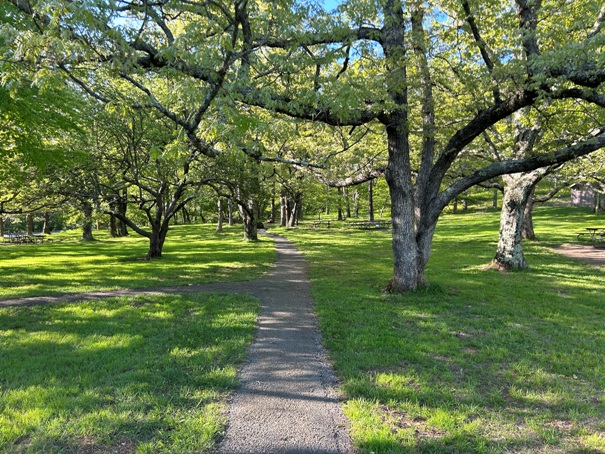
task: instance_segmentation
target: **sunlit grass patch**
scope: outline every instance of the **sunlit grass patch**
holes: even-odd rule
[[[605,414],[605,310],[602,270],[562,256],[547,247],[576,240],[573,234],[600,220],[581,210],[542,207],[536,211],[535,226],[541,242],[524,244],[531,269],[527,272],[503,273],[481,270],[494,257],[498,234],[498,212],[445,215],[438,225],[433,251],[426,273],[431,287],[407,295],[389,295],[381,292],[391,276],[392,256],[389,233],[376,231],[326,230],[297,229],[286,233],[311,262],[310,273],[325,344],[342,381],[342,389],[346,396],[345,413],[351,418],[353,439],[362,453],[470,453],[526,453],[605,452],[603,441]]]
[[[245,295],[189,295],[145,296],[107,300],[102,302],[55,305],[42,307],[0,309],[0,452],[58,453],[69,452],[205,452],[210,450],[224,427],[226,399],[235,386],[237,369],[253,336],[258,303]]]
[[[0,245],[0,299],[78,292],[105,289],[136,288],[193,284],[231,280],[249,280],[259,277],[268,270],[275,257],[272,239],[262,238],[257,242],[243,242],[241,227],[228,227],[221,233],[216,233],[212,225],[180,225],[171,227],[161,259],[150,261],[144,261],[148,246],[148,240],[135,234],[122,238],[110,238],[107,231],[95,231],[98,241],[84,242],[79,240],[80,233],[74,231],[55,235],[53,244],[19,245]]]

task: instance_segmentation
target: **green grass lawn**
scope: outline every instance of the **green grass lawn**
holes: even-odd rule
[[[225,424],[226,401],[236,385],[236,372],[254,333],[258,303],[248,296],[188,295],[143,296],[84,303],[61,304],[28,308],[0,308],[0,453],[186,453],[211,451]],[[134,235],[113,240],[104,232],[95,232],[96,242],[80,242],[78,231],[56,235],[52,244],[0,246],[0,299],[103,289],[149,287],[231,280],[247,280],[260,277],[275,259],[273,241],[266,239],[252,243],[242,241],[241,227],[228,228],[221,234],[214,233],[214,226],[173,226],[167,241],[162,259],[149,262],[143,261],[148,245],[145,239]]]
[[[605,311],[602,269],[556,255],[548,246],[575,241],[575,234],[588,225],[605,224],[601,218],[580,210],[543,208],[536,210],[536,231],[542,242],[525,244],[531,272],[503,274],[481,269],[494,257],[498,230],[498,212],[445,215],[439,224],[427,273],[431,287],[408,295],[387,295],[381,290],[389,280],[392,265],[389,233],[340,229],[312,229],[276,230],[292,238],[308,259],[324,341],[339,375],[355,442],[362,453],[505,453],[605,453]],[[112,299],[93,303],[60,304],[41,307],[0,309],[0,453],[208,452],[224,427],[226,398],[235,385],[236,370],[253,335],[258,303],[245,297],[213,295],[177,295]],[[212,226],[176,226],[170,234],[162,260],[143,262],[147,244],[141,238],[111,239],[99,233],[97,242],[81,243],[74,234],[62,236],[52,245],[0,246],[0,298],[112,288],[155,286],[254,278],[265,272],[275,256],[271,240],[244,244],[239,228],[216,235]]]
[[[310,273],[325,344],[339,374],[346,399],[345,411],[352,421],[352,434],[362,453],[605,453],[605,303],[603,270],[558,255],[546,246],[575,242],[575,233],[590,225],[605,224],[605,220],[581,210],[537,208],[535,222],[539,243],[526,243],[526,253],[532,271],[505,274],[481,269],[494,257],[498,231],[498,212],[445,215],[439,224],[427,273],[430,288],[408,295],[389,295],[381,292],[391,276],[391,243],[388,232],[300,228],[283,233],[295,241],[310,262]]]
[[[180,453],[209,452],[224,427],[227,396],[236,386],[236,372],[254,333],[258,304],[250,297],[200,294],[199,295],[142,296],[85,303],[61,304],[28,308],[0,308],[0,453]]]
[[[165,244],[162,258],[151,262],[144,260],[148,247],[148,240],[135,234],[122,238],[110,238],[107,231],[95,231],[96,242],[84,242],[79,240],[81,233],[74,231],[53,235],[53,244],[19,245],[0,245],[0,299],[90,291],[91,290],[181,285],[231,280],[249,280],[258,277],[268,270],[275,257],[273,241],[261,238],[258,242],[243,242],[241,226],[228,227],[221,233],[215,233],[214,225],[180,225],[171,227]]]

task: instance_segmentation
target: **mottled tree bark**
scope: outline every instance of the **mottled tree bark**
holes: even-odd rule
[[[535,184],[532,188],[525,207],[524,211],[522,231],[522,239],[533,241],[537,239],[535,234],[533,220],[533,210],[535,203],[534,195],[535,191]]]

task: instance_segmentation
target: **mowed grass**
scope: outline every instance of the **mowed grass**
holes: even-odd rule
[[[498,212],[445,215],[439,223],[427,272],[430,288],[407,295],[387,295],[382,290],[390,278],[393,265],[389,232],[299,228],[286,233],[310,261],[310,273],[325,344],[342,381],[346,414],[351,418],[353,438],[361,453],[605,453],[605,283],[603,269],[563,257],[546,246],[576,242],[576,233],[588,226],[605,224],[603,216],[596,217],[584,210],[537,208],[535,221],[536,231],[542,242],[524,244],[531,271],[505,274],[481,269],[494,257],[498,231]]]
[[[253,336],[259,303],[249,297],[212,294],[165,296],[142,296],[83,303],[0,309],[0,453],[189,453],[210,451],[224,428],[226,400],[236,385],[236,371]]]
[[[228,227],[221,233],[215,233],[214,225],[178,225],[170,228],[161,259],[150,261],[144,260],[149,244],[147,239],[135,234],[122,238],[110,238],[107,231],[95,231],[96,242],[84,242],[80,240],[81,232],[74,231],[53,235],[53,244],[19,245],[0,245],[0,300],[30,296],[52,295],[105,289],[155,287],[194,284],[221,281],[233,281],[250,280],[261,276],[276,258],[272,240],[262,238],[257,242],[243,242],[241,226]]]

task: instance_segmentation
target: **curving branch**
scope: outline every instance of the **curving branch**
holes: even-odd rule
[[[434,211],[434,216],[441,212],[453,198],[473,186],[479,183],[501,175],[515,173],[532,171],[539,168],[562,164],[573,159],[583,156],[605,147],[605,130],[598,130],[592,138],[562,148],[551,153],[546,153],[523,159],[498,162],[488,165],[457,181],[444,190],[437,196]]]

